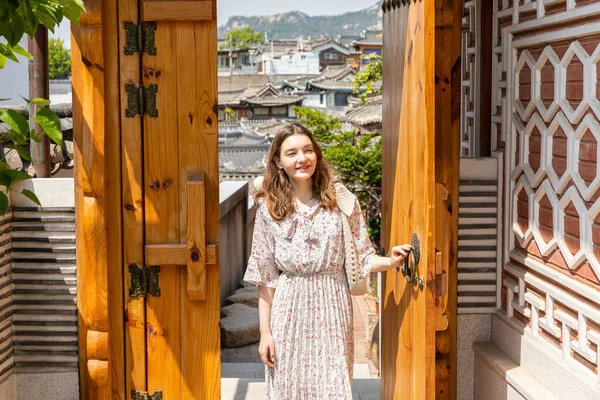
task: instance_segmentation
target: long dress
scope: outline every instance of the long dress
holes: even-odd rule
[[[272,304],[270,326],[274,341],[275,357],[274,367],[265,366],[266,400],[352,399],[351,389],[354,355],[352,304],[344,268],[344,249],[340,209],[327,210],[316,205],[304,213],[295,212],[281,221],[273,221],[264,202],[257,209],[251,253],[244,280],[262,286],[276,288]],[[375,252],[370,241],[358,201],[355,198],[355,207],[349,219],[350,226],[356,245],[362,274],[366,277],[371,269],[371,259]]]

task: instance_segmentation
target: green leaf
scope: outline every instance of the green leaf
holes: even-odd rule
[[[79,24],[79,20],[81,12],[86,9],[84,8],[82,9],[75,1],[64,8],[63,11],[64,16],[71,21],[76,24]]]
[[[27,173],[23,171],[19,171],[10,169],[2,172],[11,178],[13,182],[21,181],[31,179],[31,176]]]
[[[4,186],[9,190],[11,189],[14,182],[14,181],[11,176],[9,176],[6,172],[10,170],[11,169],[7,169],[7,170],[0,171],[0,185]]]
[[[0,120],[7,124],[19,137],[26,139],[29,130],[29,126],[26,118],[14,110],[6,109],[0,109]]]
[[[27,52],[24,48],[17,44],[17,45],[12,46],[12,51],[17,54],[27,58],[28,59],[34,59],[34,57]]]
[[[33,36],[35,33],[39,24],[39,23],[32,10],[29,0],[25,0],[20,2],[21,3],[19,8],[16,13],[22,18],[23,22],[23,29],[29,36]]]
[[[8,58],[5,56],[1,54],[0,55],[0,69],[3,69],[5,65]]]
[[[9,59],[17,63],[19,63],[19,61],[13,52],[12,48],[5,44],[1,43],[0,44],[0,54]]]
[[[19,145],[18,144],[15,148],[22,159],[23,159],[27,161],[31,161],[30,155],[28,151],[23,147]]]
[[[50,138],[54,142],[62,146],[63,141],[60,121],[58,116],[48,108],[44,107],[44,108],[39,109],[34,118],[38,123],[42,129]]]
[[[9,204],[8,198],[7,196],[4,192],[0,192],[0,214],[3,215],[5,214],[8,208]]]
[[[27,189],[23,189],[21,193],[22,194],[35,203],[39,206],[41,207],[41,204],[37,196],[31,191]]]
[[[28,103],[31,103],[37,105],[41,107],[45,107],[49,105],[50,104],[50,100],[42,98],[36,98],[32,100],[29,100]]]

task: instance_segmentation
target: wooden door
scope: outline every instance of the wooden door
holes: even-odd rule
[[[220,344],[219,325],[220,309],[218,256],[219,222],[218,137],[217,94],[216,1],[124,1],[119,2],[121,93],[122,164],[123,200],[124,296],[126,300],[125,357],[126,393],[162,393],[162,399],[217,399],[220,395]],[[132,281],[145,278],[149,286],[146,295],[131,292]],[[143,99],[137,116],[129,99],[136,90]],[[136,32],[140,35],[136,45],[134,38]],[[157,276],[158,284],[150,291]]]
[[[459,71],[460,39],[460,0],[405,0],[399,1],[384,1],[383,66],[384,93],[383,119],[383,247],[387,249],[396,244],[412,242],[415,248],[404,269],[389,271],[383,276],[381,345],[382,399],[412,399],[455,398],[455,343],[457,223],[458,153],[458,88],[460,83],[454,71]]]

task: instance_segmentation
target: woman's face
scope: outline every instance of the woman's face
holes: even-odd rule
[[[281,145],[279,162],[277,163],[279,167],[283,169],[291,180],[297,182],[310,179],[315,171],[317,163],[317,155],[314,150],[312,143],[309,137],[303,134],[294,134],[285,139]]]

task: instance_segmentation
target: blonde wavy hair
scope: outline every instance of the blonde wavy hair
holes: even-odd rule
[[[295,210],[292,185],[288,176],[284,170],[278,168],[277,162],[280,157],[281,146],[286,139],[293,135],[305,135],[310,139],[314,151],[317,156],[317,164],[312,179],[314,196],[320,200],[320,207],[331,211],[337,204],[333,185],[334,179],[330,165],[324,160],[322,150],[316,141],[311,131],[297,122],[282,128],[278,131],[271,145],[263,183],[261,189],[255,198],[265,200],[269,213],[274,220],[279,221],[284,219]]]

